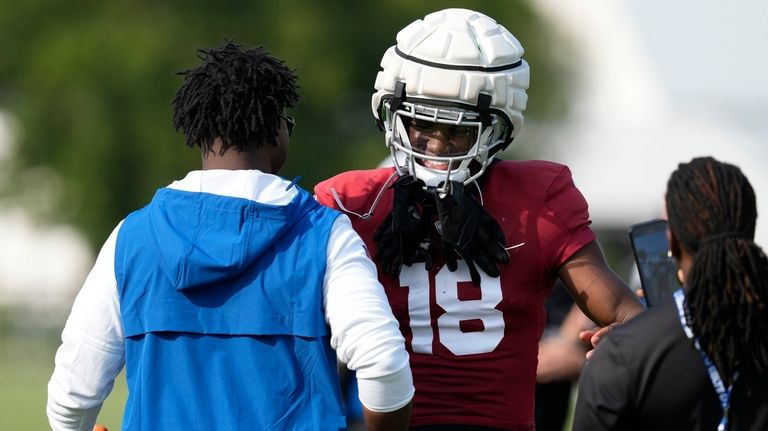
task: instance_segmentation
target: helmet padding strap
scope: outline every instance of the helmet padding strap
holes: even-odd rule
[[[395,85],[392,99],[390,103],[390,109],[393,113],[399,110],[401,105],[406,99],[406,94],[405,90],[406,86],[405,82],[401,81],[396,81]]]
[[[490,111],[490,105],[492,98],[489,94],[481,93],[478,94],[477,111],[479,112],[481,120],[483,127],[489,127],[492,123]]]

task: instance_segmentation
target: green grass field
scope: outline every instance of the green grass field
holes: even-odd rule
[[[58,336],[45,331],[26,331],[22,333],[0,333],[0,403],[3,407],[3,413],[0,417],[0,430],[42,430],[49,429],[46,412],[47,384],[53,370],[55,352],[59,342]],[[119,430],[121,426],[122,410],[127,394],[124,377],[121,373],[112,393],[103,406],[98,422],[109,427],[111,431]]]
[[[0,417],[0,430],[44,430],[49,429],[46,413],[47,384],[53,370],[55,351],[59,344],[58,329],[46,331],[27,331],[23,333],[15,332],[11,335],[0,330],[0,403],[3,407],[3,413]],[[106,426],[112,431],[120,430],[122,422],[122,413],[127,394],[124,373],[118,376],[113,392],[106,400],[99,416],[98,423]],[[565,429],[570,430],[570,417]]]

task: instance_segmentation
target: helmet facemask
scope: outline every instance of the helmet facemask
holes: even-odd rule
[[[458,181],[467,185],[479,178],[484,172],[490,157],[509,143],[512,127],[503,116],[493,113],[482,115],[477,108],[455,104],[442,104],[434,100],[413,100],[399,101],[390,97],[382,99],[381,116],[386,138],[386,143],[391,152],[393,163],[401,174],[409,173],[424,181],[427,186],[445,190],[450,181]],[[426,154],[426,150],[409,139],[408,126],[415,122],[425,122],[425,124],[442,124],[463,128],[463,133],[472,141],[468,149],[459,153],[436,155]],[[431,167],[427,165],[444,165],[445,169]]]

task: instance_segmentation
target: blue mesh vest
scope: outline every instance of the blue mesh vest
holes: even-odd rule
[[[322,287],[326,266],[328,238],[337,213],[319,205],[302,189],[287,206],[267,205],[245,199],[160,188],[149,204],[125,218],[117,237],[115,265],[122,319],[126,338],[126,372],[129,392],[122,429],[201,430],[231,429],[246,430],[338,430],[346,427],[341,407],[335,356],[329,344],[329,332],[324,318]]]

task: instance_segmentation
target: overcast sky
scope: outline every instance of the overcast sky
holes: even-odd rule
[[[765,111],[768,106],[768,57],[765,52],[768,41],[768,2],[761,0],[734,0],[728,1],[698,0],[633,0],[626,2],[652,58],[672,99],[681,101],[716,100],[742,107],[751,106]]]

